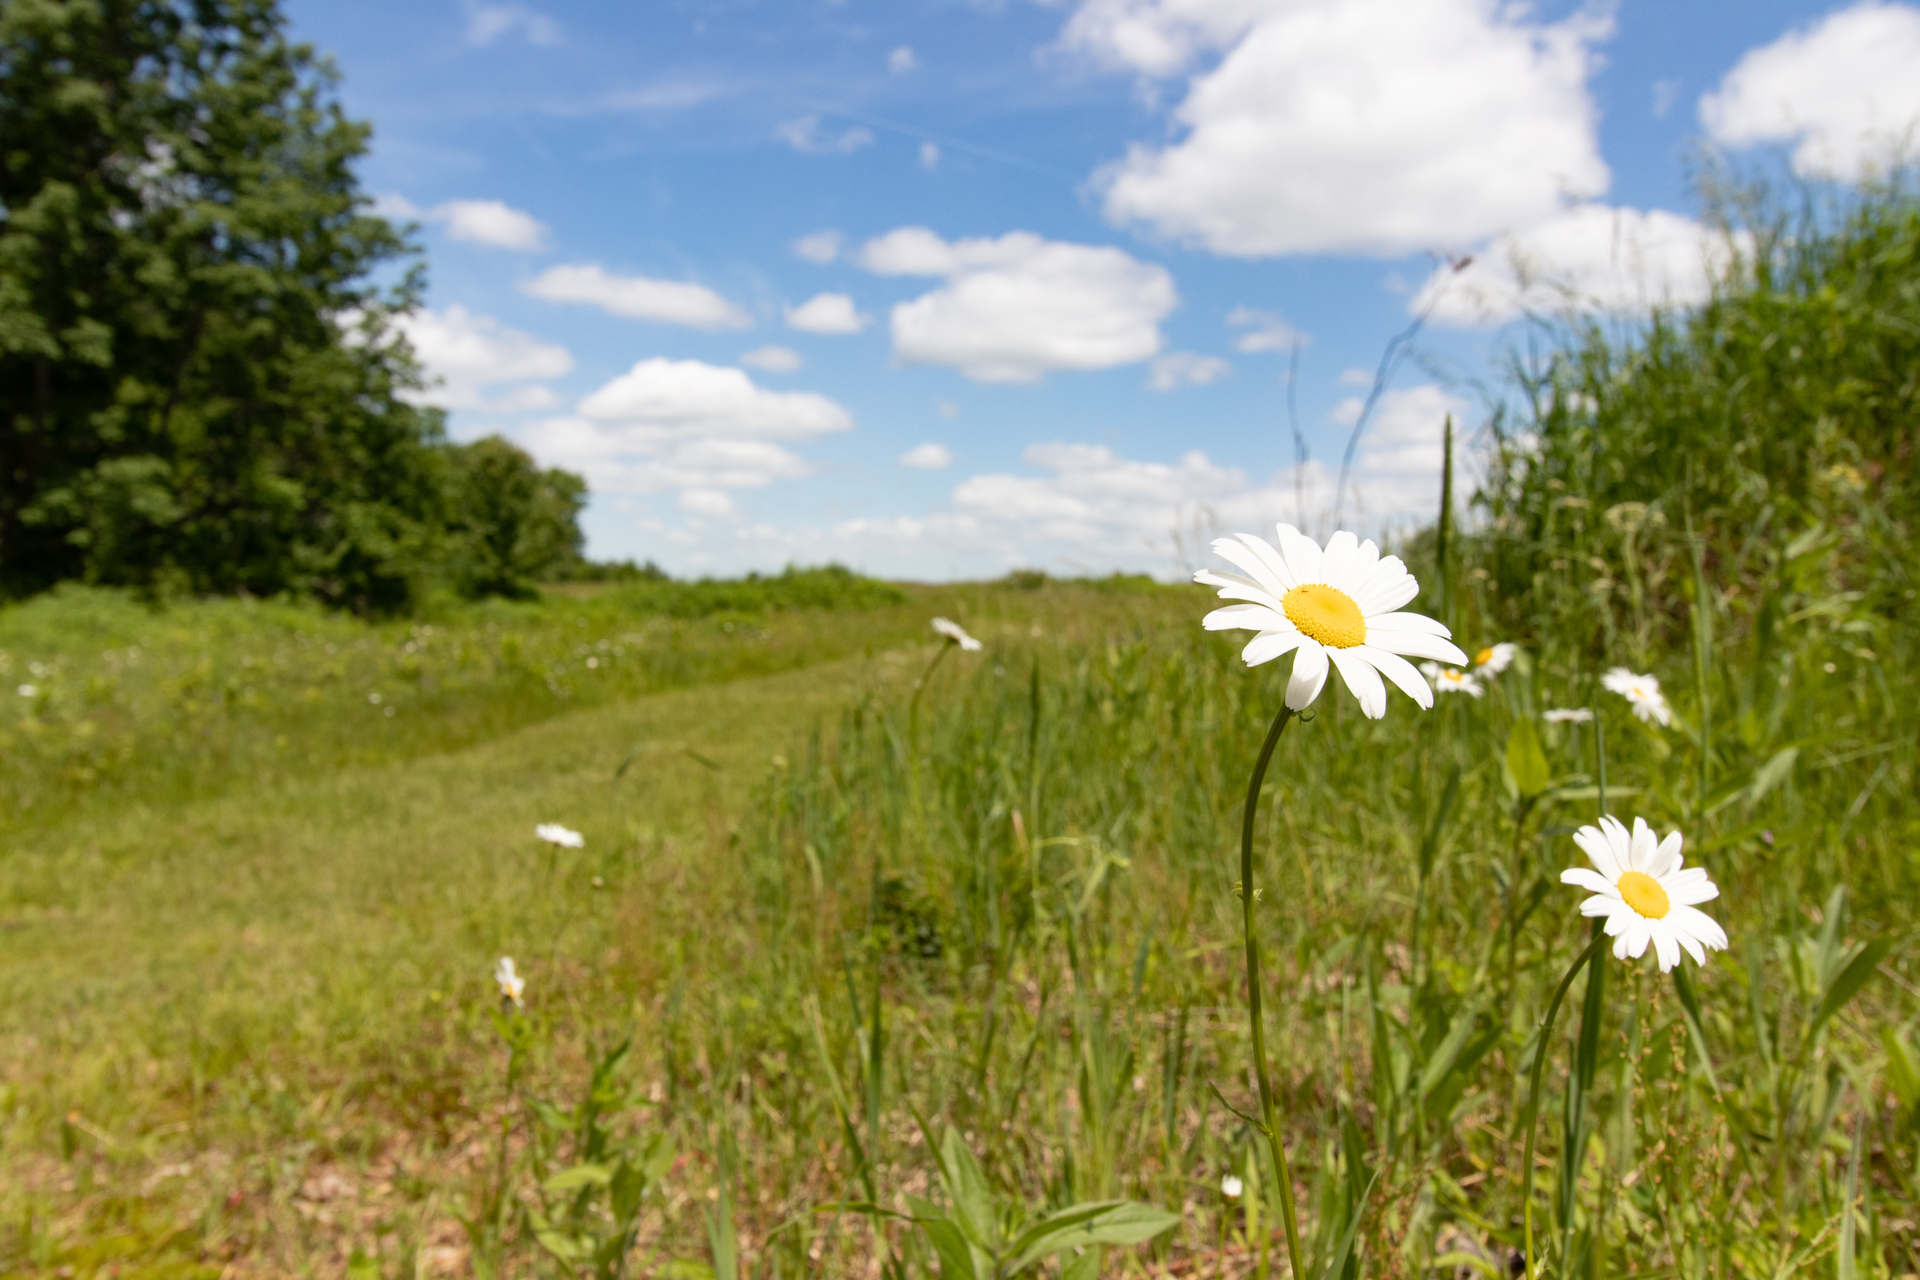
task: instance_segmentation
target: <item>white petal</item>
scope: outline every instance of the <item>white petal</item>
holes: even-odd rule
[[[1626,919],[1636,913],[1621,900],[1616,897],[1595,896],[1583,900],[1580,910],[1582,915],[1588,917],[1605,917],[1608,922],[1606,929],[1607,936],[1617,936],[1626,926]]]
[[[1690,933],[1676,928],[1674,932],[1674,936],[1678,942],[1693,958],[1697,965],[1704,965],[1706,961],[1706,956],[1699,940]]]
[[[1380,561],[1379,548],[1373,540],[1369,539],[1360,542],[1347,558],[1343,567],[1337,576],[1330,576],[1330,584],[1336,587],[1357,600],[1359,593],[1372,582]]]
[[[1358,647],[1329,649],[1328,653],[1346,685],[1358,700],[1365,715],[1372,719],[1382,719],[1386,710],[1386,690],[1378,672],[1365,658]]]
[[[1383,675],[1390,680],[1425,710],[1433,706],[1433,689],[1412,665],[1397,655],[1372,645],[1363,645],[1356,649]]]
[[[1355,559],[1358,549],[1358,540],[1356,535],[1349,531],[1336,531],[1329,539],[1323,553],[1321,569],[1321,581],[1336,587],[1345,580],[1349,568]]]
[[[1299,583],[1291,574],[1286,561],[1274,547],[1263,539],[1251,534],[1239,534],[1238,539],[1260,559],[1268,574],[1280,589],[1278,594],[1283,595]]]
[[[1322,571],[1322,554],[1319,544],[1290,525],[1284,523],[1277,526],[1279,549],[1296,582],[1301,584],[1325,581]]]
[[[1636,959],[1642,957],[1652,939],[1652,930],[1649,922],[1643,917],[1638,917],[1636,912],[1636,920],[1629,924],[1622,936],[1626,943],[1627,954]]]
[[[1264,631],[1252,639],[1243,650],[1242,657],[1248,666],[1256,666],[1284,655],[1300,646],[1307,638],[1296,629],[1289,628]]]
[[[1409,629],[1393,629],[1379,628],[1370,621],[1367,625],[1366,644],[1405,656],[1427,658],[1459,666],[1467,665],[1467,656],[1450,641],[1439,636]]]
[[[1674,923],[1674,927],[1685,931],[1698,939],[1707,947],[1717,950],[1725,950],[1729,943],[1723,928],[1711,917],[1690,906],[1676,906],[1668,916]]]
[[[1452,634],[1445,625],[1430,617],[1416,613],[1393,612],[1368,617],[1369,626],[1390,630],[1415,631],[1450,639]]]
[[[1598,872],[1584,868],[1570,868],[1561,873],[1561,883],[1583,888],[1596,893],[1610,896],[1618,900],[1618,894],[1613,884]]]
[[[1662,972],[1670,972],[1680,961],[1680,947],[1670,927],[1659,927],[1664,921],[1649,927],[1651,936]]]
[[[1635,816],[1628,856],[1628,867],[1649,874],[1653,857],[1657,849],[1657,839],[1643,818]]]
[[[1296,652],[1295,663],[1286,694],[1286,705],[1295,712],[1307,709],[1319,695],[1326,682],[1330,665],[1325,647],[1316,641],[1304,638]]]
[[[1203,617],[1203,628],[1209,630],[1248,629],[1258,630],[1293,629],[1292,625],[1283,615],[1267,605],[1258,603],[1229,605],[1212,611]]]
[[[1589,826],[1580,828],[1573,837],[1576,844],[1587,856],[1599,873],[1611,885],[1616,882],[1625,869],[1620,863],[1617,855],[1603,828]]]
[[[1248,545],[1246,540],[1219,537],[1212,545],[1213,551],[1245,571],[1249,578],[1274,597],[1276,603],[1288,588],[1274,574],[1267,561]]]
[[[1673,903],[1690,906],[1713,900],[1719,896],[1719,891],[1704,869],[1696,867],[1683,869],[1660,879],[1660,883]]]
[[[1659,843],[1650,861],[1649,874],[1659,879],[1675,871],[1681,866],[1683,837],[1680,831],[1675,830]]]
[[[1410,574],[1396,557],[1390,557],[1380,563],[1354,591],[1349,592],[1364,614],[1370,617],[1386,614],[1399,609],[1419,594],[1418,581]]]

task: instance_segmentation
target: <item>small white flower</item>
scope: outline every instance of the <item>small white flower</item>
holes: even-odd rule
[[[538,824],[535,829],[537,837],[541,840],[558,846],[577,849],[584,846],[584,838],[582,834],[559,824]]]
[[[1242,1179],[1228,1172],[1222,1177],[1220,1187],[1222,1195],[1229,1199],[1238,1199],[1243,1194],[1244,1188]]]
[[[39,690],[35,685],[28,683],[23,683],[18,686],[16,691],[18,696],[25,698],[32,698],[38,695]]]
[[[1466,665],[1467,656],[1451,643],[1449,629],[1429,617],[1397,611],[1418,594],[1418,584],[1398,556],[1381,557],[1376,543],[1346,531],[1335,532],[1324,547],[1284,522],[1277,526],[1279,549],[1252,534],[1214,540],[1213,550],[1245,571],[1245,575],[1202,570],[1194,581],[1217,587],[1222,598],[1247,602],[1211,611],[1202,622],[1208,630],[1251,629],[1260,632],[1243,648],[1243,660],[1252,667],[1294,651],[1296,655],[1286,695],[1286,707],[1299,712],[1312,704],[1326,684],[1330,668],[1336,668],[1368,718],[1383,718],[1388,703],[1383,675],[1425,709],[1433,706],[1433,691],[1406,656]]]
[[[1593,721],[1594,715],[1590,708],[1557,708],[1545,711],[1542,716],[1547,723],[1587,723]]]
[[[503,956],[498,960],[493,976],[498,986],[502,1000],[510,1003],[516,1007],[523,1007],[523,995],[526,981],[516,973],[513,959]]]
[[[1720,925],[1695,905],[1717,898],[1718,890],[1702,867],[1682,869],[1682,835],[1676,830],[1657,843],[1652,829],[1637,816],[1631,834],[1619,820],[1604,815],[1597,826],[1583,826],[1573,837],[1597,870],[1578,868],[1563,871],[1561,882],[1595,893],[1581,904],[1582,915],[1605,918],[1605,934],[1616,939],[1612,950],[1617,959],[1638,958],[1653,944],[1662,973],[1679,965],[1682,947],[1700,964],[1705,964],[1705,949],[1725,950],[1729,940]]]
[[[1511,664],[1518,651],[1516,644],[1503,642],[1483,648],[1473,656],[1473,674],[1483,678],[1499,674]]]
[[[1644,722],[1670,725],[1671,712],[1659,686],[1657,678],[1650,674],[1637,674],[1624,667],[1615,667],[1602,676],[1602,686],[1626,698],[1632,706],[1634,714]]]
[[[1421,669],[1439,693],[1463,693],[1476,698],[1483,696],[1483,686],[1475,676],[1455,668],[1443,667],[1431,662],[1421,664]]]
[[[983,647],[982,642],[973,637],[958,624],[944,617],[934,617],[931,622],[932,629],[937,633],[955,642],[964,651],[980,651]]]

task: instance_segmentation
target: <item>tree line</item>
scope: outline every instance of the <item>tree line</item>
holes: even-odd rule
[[[372,131],[340,108],[337,71],[309,46],[292,42],[274,0],[10,0],[0,7],[0,598],[17,598],[72,579],[161,593],[304,595],[364,613],[404,610],[439,584],[472,594],[519,593],[541,578],[580,573],[585,481],[569,472],[543,469],[505,439],[450,443],[440,411],[407,402],[424,377],[394,320],[419,304],[426,283],[418,249],[403,231],[373,213],[353,171]]]

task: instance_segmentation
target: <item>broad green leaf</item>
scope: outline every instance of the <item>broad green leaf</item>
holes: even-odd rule
[[[948,1127],[942,1143],[942,1176],[958,1224],[970,1239],[991,1252],[997,1252],[999,1237],[994,1201],[983,1171],[956,1128]]]
[[[550,1177],[542,1185],[544,1190],[551,1193],[572,1191],[588,1185],[606,1186],[613,1181],[613,1170],[602,1164],[579,1164]]]
[[[1099,1280],[1099,1269],[1102,1251],[1096,1247],[1087,1250],[1076,1257],[1064,1254],[1060,1258],[1060,1280]]]
[[[1515,783],[1522,796],[1530,797],[1539,795],[1546,790],[1551,780],[1551,769],[1538,733],[1531,719],[1522,717],[1514,722],[1507,745],[1506,760]]]
[[[940,1260],[942,1280],[981,1280],[974,1266],[972,1249],[965,1235],[952,1220],[942,1217],[924,1217],[917,1218],[918,1224],[927,1236]]]
[[[1015,1257],[1009,1270],[1015,1275],[1046,1255],[1097,1245],[1125,1246],[1140,1243],[1175,1227],[1180,1221],[1180,1216],[1138,1202],[1122,1201],[1074,1206],[1050,1216],[1024,1232],[1011,1251]]]
[[[1880,938],[1866,945],[1830,984],[1805,1033],[1805,1041],[1810,1044],[1824,1024],[1856,995],[1873,975],[1880,963],[1893,948],[1894,939]]]

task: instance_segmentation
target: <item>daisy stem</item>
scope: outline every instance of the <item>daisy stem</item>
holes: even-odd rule
[[[1580,971],[1593,960],[1607,939],[1605,933],[1596,929],[1590,942],[1566,972],[1549,1005],[1543,1020],[1536,1045],[1528,1098],[1522,1121],[1526,1134],[1522,1167],[1522,1189],[1524,1232],[1524,1257],[1527,1280],[1535,1280],[1536,1262],[1533,1241],[1533,1209],[1532,1192],[1535,1139],[1544,1065],[1551,1055],[1548,1042],[1557,1014],[1572,983]]]
[[[1268,1068],[1263,1025],[1259,950],[1254,918],[1253,843],[1258,801],[1267,770],[1282,733],[1295,713],[1284,705],[1271,724],[1251,776],[1242,827],[1240,880],[1253,1051],[1265,1133],[1272,1153],[1292,1277],[1304,1277],[1304,1272],[1291,1174],[1278,1121],[1278,1112]]]
[[[907,749],[909,760],[910,799],[916,823],[920,828],[921,840],[925,840],[925,822],[921,796],[917,729],[920,700],[931,680],[936,668],[956,645],[950,642],[942,642],[938,651],[916,684],[909,704],[908,717]]]

